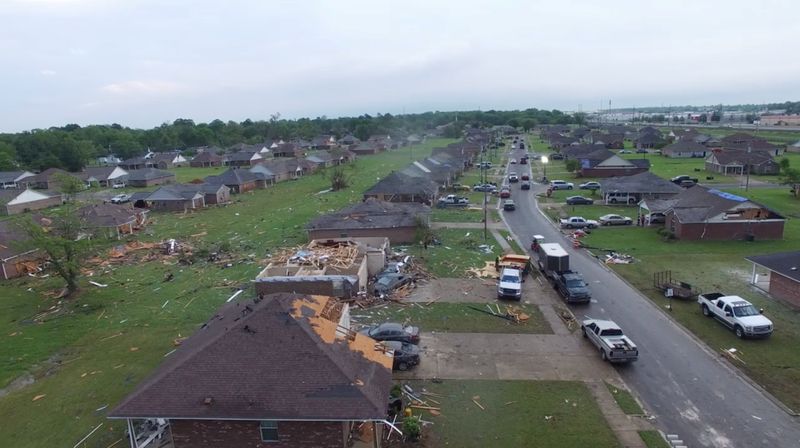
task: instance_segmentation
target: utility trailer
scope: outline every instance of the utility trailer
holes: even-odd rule
[[[653,275],[653,284],[655,288],[663,292],[665,296],[675,298],[688,300],[693,299],[699,295],[700,291],[696,289],[690,284],[673,279],[671,270],[656,272]]]

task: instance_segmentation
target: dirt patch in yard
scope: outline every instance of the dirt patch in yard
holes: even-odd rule
[[[432,279],[423,284],[417,284],[417,288],[404,300],[411,302],[428,302],[432,301],[439,302],[484,302],[496,300],[496,284],[494,280],[488,279],[436,278],[438,279]]]

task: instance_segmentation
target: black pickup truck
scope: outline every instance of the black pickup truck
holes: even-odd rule
[[[580,273],[568,270],[556,273],[553,277],[554,287],[565,300],[568,303],[588,303],[591,299],[591,294],[587,284]]]
[[[670,181],[680,186],[690,186],[689,184],[693,185],[699,182],[699,178],[693,178],[688,175],[680,175],[672,178]]]

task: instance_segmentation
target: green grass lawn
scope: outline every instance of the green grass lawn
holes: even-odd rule
[[[529,304],[505,303],[492,302],[490,305],[495,313],[498,305],[501,312],[506,312],[506,305],[518,308],[531,317],[528,321],[518,324],[474,310],[472,306],[489,312],[485,303],[457,303],[435,302],[428,305],[417,303],[411,303],[406,306],[393,306],[371,310],[356,310],[352,311],[352,317],[360,323],[369,324],[375,324],[387,321],[393,321],[418,326],[424,331],[448,332],[453,333],[479,333],[552,334],[552,330],[537,306]],[[453,291],[453,294],[460,294],[460,291]],[[448,297],[442,297],[443,301]]]
[[[468,277],[466,271],[470,268],[482,268],[486,261],[494,261],[496,257],[502,255],[502,248],[488,231],[486,240],[483,239],[484,234],[483,229],[437,229],[435,232],[441,244],[428,246],[428,250],[418,246],[408,247],[409,253],[415,256],[417,260],[421,261],[432,274],[439,277],[460,278]],[[479,250],[478,246],[485,244],[491,246],[492,251],[487,254]]]
[[[649,430],[645,431],[638,431],[639,436],[648,448],[670,448],[670,446],[659,432],[655,430]]]
[[[218,175],[223,173],[230,168],[226,166],[219,167],[179,167],[168,170],[176,175],[176,182],[181,183],[187,183],[194,180],[199,179],[201,180],[208,176]]]
[[[791,408],[800,411],[800,353],[795,349],[800,343],[800,314],[783,304],[755,291],[748,283],[752,267],[745,256],[800,249],[800,221],[788,219],[783,240],[746,242],[742,241],[666,241],[652,228],[630,227],[624,228],[616,227],[600,229],[585,237],[584,242],[602,256],[603,250],[613,250],[634,256],[638,262],[627,265],[610,265],[613,269],[644,293],[665,312],[668,301],[653,285],[653,275],[655,271],[672,270],[674,278],[691,284],[702,291],[720,291],[744,297],[765,310],[765,314],[775,323],[775,332],[769,340],[739,340],[726,328],[714,321],[703,317],[696,302],[673,300],[671,315],[716,351],[733,347],[737,349],[739,357],[746,363],[736,365]],[[800,214],[800,202],[775,189],[753,189],[750,196],[790,216]]]
[[[632,415],[642,415],[645,413],[628,390],[614,386],[608,383],[605,383],[607,388],[619,406],[625,414]]]
[[[312,218],[360,200],[363,192],[379,178],[411,162],[411,147],[359,159],[346,169],[352,183],[349,188],[334,193],[316,194],[329,188],[330,181],[324,172],[295,181],[281,183],[269,189],[232,197],[235,202],[225,207],[213,207],[191,214],[151,213],[152,224],[138,239],[156,241],[174,237],[194,248],[194,254],[203,250],[219,251],[228,257],[222,266],[199,259],[192,265],[177,265],[177,259],[159,259],[93,268],[91,279],[109,287],[99,288],[82,281],[83,292],[75,299],[60,302],[45,298],[44,293],[61,288],[61,282],[53,277],[44,279],[24,278],[4,283],[0,312],[4,317],[0,324],[0,388],[27,371],[37,379],[35,383],[0,398],[0,415],[4,430],[0,432],[0,446],[31,447],[72,446],[100,422],[105,425],[87,441],[87,446],[106,447],[123,436],[123,423],[105,420],[105,415],[174,349],[174,339],[192,334],[232,293],[236,285],[247,286],[264,265],[264,259],[275,250],[300,244],[308,240],[303,226]],[[433,147],[445,145],[453,140],[438,139],[413,147],[416,158],[428,154]],[[31,317],[53,307],[61,311],[40,322],[34,322]],[[200,173],[190,168],[179,168],[191,178]],[[168,272],[174,275],[173,281],[162,282]]]
[[[409,383],[415,391],[425,390],[442,396],[435,396],[441,415],[433,416],[427,411],[420,411],[423,419],[435,423],[424,432],[423,446],[482,447],[508,448],[525,447],[576,447],[589,446],[597,448],[618,447],[619,444],[586,386],[579,382],[547,381],[533,381],[446,380],[435,383],[430,381],[413,381]],[[473,400],[477,401],[484,409],[479,408]]]
[[[506,230],[499,230],[498,233],[508,242],[515,254],[526,254],[527,252],[522,248],[520,246],[515,239],[511,238],[511,233]]]
[[[464,222],[479,223],[484,221],[484,212],[482,209],[468,208],[433,208],[431,215],[431,221],[436,222]],[[487,216],[492,219],[487,211]]]

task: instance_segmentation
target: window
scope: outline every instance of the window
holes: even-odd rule
[[[275,442],[279,441],[278,434],[278,422],[271,420],[260,421],[260,427],[261,437],[262,441],[269,442]]]

